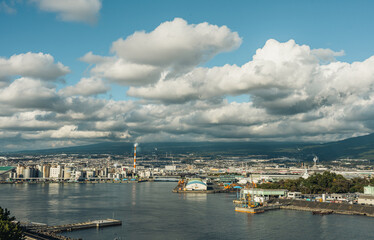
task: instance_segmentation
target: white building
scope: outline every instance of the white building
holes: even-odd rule
[[[165,168],[166,171],[176,171],[176,165],[166,165]]]
[[[54,166],[50,168],[50,178],[54,178],[58,179],[63,177],[63,168],[59,165],[55,166]]]
[[[358,199],[358,204],[363,204],[374,205],[374,187],[369,185],[364,187],[364,194],[359,196]]]
[[[360,195],[358,198],[358,204],[361,204],[374,205],[374,196],[372,195]]]
[[[151,176],[151,172],[149,171],[142,171],[138,173],[139,177],[142,178],[149,178]]]
[[[288,192],[287,195],[287,197],[292,199],[301,198],[302,194],[301,192]]]
[[[364,194],[369,195],[373,195],[374,197],[374,186],[372,186],[368,185],[370,186],[365,186],[364,189]]]

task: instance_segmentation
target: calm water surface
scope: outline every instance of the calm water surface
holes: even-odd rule
[[[46,223],[51,225],[78,222],[98,219],[113,218],[123,220],[123,225],[118,227],[111,227],[98,230],[94,229],[72,232],[65,235],[76,238],[91,239],[167,239],[299,239],[305,240],[314,239],[374,239],[374,218],[358,216],[337,215],[315,216],[308,212],[285,210],[276,210],[256,215],[235,212],[232,202],[236,194],[177,194],[170,192],[176,183],[145,183],[109,184],[0,184],[0,206],[9,209],[19,220]]]

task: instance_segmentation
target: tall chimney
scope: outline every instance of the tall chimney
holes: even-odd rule
[[[134,146],[134,174],[136,171],[136,149],[138,145],[138,143],[135,143]]]

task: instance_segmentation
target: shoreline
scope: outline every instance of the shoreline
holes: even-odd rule
[[[154,179],[141,179],[137,180],[126,180],[122,181],[110,180],[96,180],[88,181],[90,180],[80,181],[68,181],[62,180],[52,181],[54,180],[46,181],[18,181],[4,182],[0,182],[0,184],[50,184],[57,183],[62,184],[60,183],[77,184],[85,184],[104,183],[133,183],[150,182],[154,182]]]
[[[277,199],[277,201],[282,204],[281,209],[285,209],[301,211],[311,211],[309,212],[318,211],[324,212],[326,211],[330,211],[333,213],[347,215],[359,215],[363,216],[374,217],[374,206],[364,205],[353,204],[339,203],[317,202],[312,202],[300,200],[286,199]]]

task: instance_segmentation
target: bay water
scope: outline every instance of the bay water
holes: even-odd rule
[[[328,239],[374,239],[374,218],[362,216],[336,215],[316,216],[309,212],[286,210],[276,210],[254,215],[235,212],[232,201],[236,198],[236,193],[204,194],[183,194],[171,193],[176,183],[146,182],[142,183],[95,183],[84,184],[80,183],[20,184],[0,184],[0,206],[9,210],[18,220],[45,223],[49,225],[56,225],[110,218],[122,220],[122,226],[110,227],[99,229],[90,229],[64,233],[65,236],[92,240],[101,239],[105,240],[142,239],[275,239],[299,239],[303,240]]]

